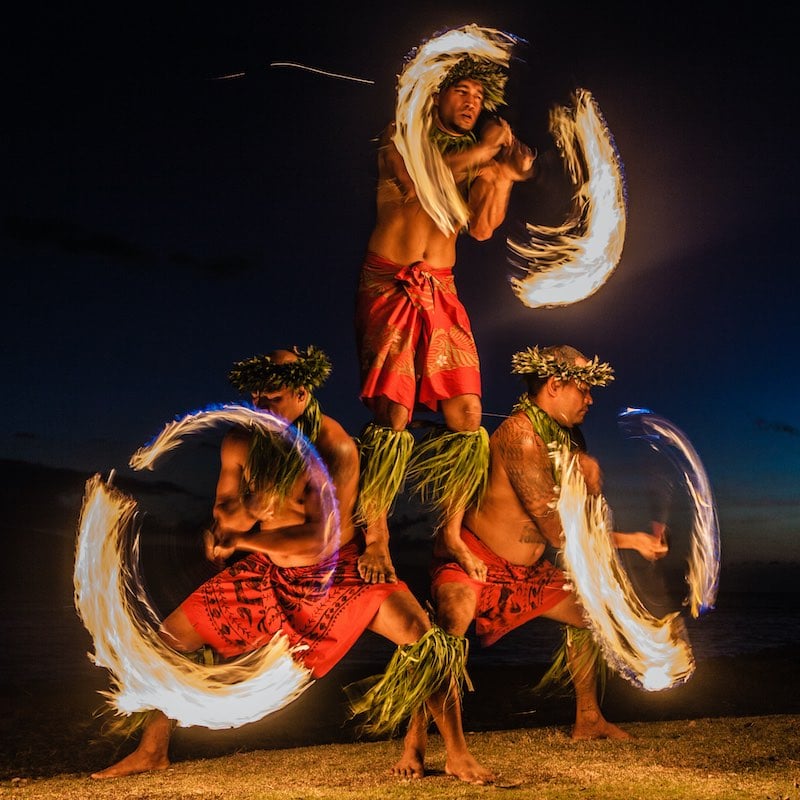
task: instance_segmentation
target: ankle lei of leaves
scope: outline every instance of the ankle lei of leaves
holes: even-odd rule
[[[596,676],[598,699],[602,701],[607,681],[608,667],[602,656],[601,649],[588,628],[579,628],[569,625],[564,625],[562,631],[562,641],[554,653],[552,664],[532,691],[545,695],[563,695],[574,694],[574,682],[583,682],[594,672]],[[573,658],[569,657],[572,650]]]
[[[360,467],[358,505],[356,518],[359,524],[368,525],[390,513],[405,481],[406,468],[415,442],[413,434],[407,430],[396,431],[370,422],[363,431],[359,439]]]
[[[423,504],[438,512],[437,526],[441,527],[455,513],[481,501],[485,491],[488,475],[490,449],[488,432],[482,426],[476,431],[451,431],[443,426],[435,429],[415,446],[408,465],[406,475],[407,482]]]
[[[446,688],[455,694],[445,702],[460,702],[464,686],[471,691],[472,684],[467,673],[468,642],[465,637],[451,635],[435,625],[416,642],[398,647],[383,674],[345,687],[353,717],[363,715],[361,726],[363,733],[372,736],[392,734],[414,713],[425,709],[425,702],[436,692]]]

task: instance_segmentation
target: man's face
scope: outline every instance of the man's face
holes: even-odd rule
[[[438,122],[445,132],[460,135],[471,131],[476,124],[483,106],[484,90],[482,84],[470,79],[463,79],[458,81],[439,93],[437,104]]]
[[[593,401],[591,394],[591,386],[581,381],[572,380],[558,383],[557,408],[555,418],[565,427],[572,427],[582,423]],[[580,358],[575,361],[576,366],[584,366],[589,362]]]
[[[283,387],[277,390],[271,391],[264,390],[251,392],[253,405],[260,409],[268,411],[273,414],[280,417],[290,423],[294,423],[303,413],[306,405],[307,393],[303,388],[295,390],[288,387]]]

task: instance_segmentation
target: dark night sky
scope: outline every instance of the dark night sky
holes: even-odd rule
[[[232,361],[288,344],[317,344],[331,356],[335,373],[320,395],[324,408],[355,434],[369,418],[359,402],[352,318],[356,276],[374,217],[375,138],[393,113],[394,80],[406,51],[442,27],[473,22],[511,32],[529,41],[513,68],[507,116],[521,139],[552,155],[546,112],[580,86],[592,90],[615,138],[625,169],[629,202],[627,236],[621,263],[606,285],[590,298],[565,309],[535,310],[524,307],[509,289],[504,233],[553,213],[557,180],[517,187],[506,224],[488,244],[460,241],[456,280],[472,321],[482,361],[485,411],[506,414],[521,388],[508,374],[511,353],[527,345],[568,342],[615,365],[617,381],[596,393],[586,435],[611,477],[627,468],[614,417],[621,406],[647,406],[685,431],[708,469],[719,507],[724,552],[737,558],[798,560],[800,428],[797,352],[797,159],[792,149],[796,67],[789,12],[762,4],[740,17],[729,5],[716,13],[683,5],[499,3],[338,4],[320,13],[302,3],[272,14],[266,3],[103,6],[41,4],[10,19],[5,105],[3,364],[5,407],[0,430],[0,456],[96,472],[125,464],[130,454],[175,415],[238,398],[225,379]],[[374,86],[342,81],[268,64],[285,60],[370,79]],[[246,78],[219,82],[214,77],[242,71]]]

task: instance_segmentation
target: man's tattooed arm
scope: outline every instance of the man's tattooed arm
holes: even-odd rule
[[[556,508],[557,495],[551,463],[546,444],[535,434],[528,421],[519,417],[511,417],[502,423],[496,434],[497,451],[514,490],[523,508],[531,519],[530,524],[525,526],[521,541],[526,542],[545,540],[554,547],[560,547],[562,529]]]

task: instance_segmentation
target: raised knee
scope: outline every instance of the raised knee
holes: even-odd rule
[[[475,395],[463,395],[442,403],[442,411],[446,425],[450,430],[458,432],[463,431],[475,431],[479,429],[482,419],[482,405],[479,397]]]
[[[450,583],[440,587],[436,594],[436,620],[438,625],[448,633],[454,635],[461,635],[465,634],[474,617],[477,602],[477,598],[473,590],[464,584],[456,583]]]
[[[374,399],[370,405],[370,409],[373,413],[374,421],[377,425],[399,431],[406,429],[409,421],[410,415],[409,411],[403,406],[382,396]]]
[[[205,643],[182,611],[178,608],[164,620],[159,629],[158,633],[163,642],[172,649],[182,653],[190,653],[202,647]]]

